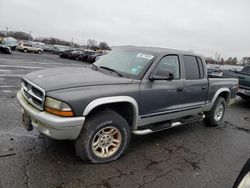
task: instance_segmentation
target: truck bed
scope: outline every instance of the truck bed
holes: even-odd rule
[[[208,75],[208,84],[209,88],[208,93],[208,98],[207,96],[208,101],[212,100],[212,98],[215,94],[215,91],[217,91],[222,88],[229,88],[231,93],[231,97],[235,97],[237,93],[237,91],[238,79],[234,78],[232,78],[224,76],[212,75]]]

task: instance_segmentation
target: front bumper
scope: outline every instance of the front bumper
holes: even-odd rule
[[[54,139],[63,140],[74,140],[77,138],[81,131],[83,125],[85,121],[85,117],[61,117],[53,115],[44,111],[40,111],[35,108],[28,103],[23,96],[21,91],[19,90],[17,93],[17,98],[24,112],[28,114],[31,118],[31,124],[42,133],[47,136]]]

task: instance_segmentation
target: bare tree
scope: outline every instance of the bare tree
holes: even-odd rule
[[[6,37],[9,36],[7,37],[12,37],[16,39],[23,40],[28,40],[32,39],[32,37],[30,33],[28,33],[20,31],[8,31],[8,35],[6,31],[0,31],[0,36]]]
[[[225,61],[225,64],[234,65],[237,63],[237,59],[235,56],[234,58],[230,57]]]
[[[219,52],[216,52],[215,55],[215,61],[220,62],[221,58],[221,56]]]
[[[110,50],[110,49],[109,45],[105,42],[100,42],[99,45],[99,49],[104,50]]]
[[[232,60],[232,62],[235,66],[236,65],[238,61],[237,58],[238,57],[234,57]]]
[[[95,49],[99,46],[97,46],[97,41],[93,39],[88,39],[87,44],[87,48],[91,49]]]

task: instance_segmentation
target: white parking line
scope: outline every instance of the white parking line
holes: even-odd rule
[[[49,63],[45,62],[47,63],[43,62],[28,62],[34,64],[48,65],[65,65],[63,66],[67,65],[62,63],[58,63],[52,62],[54,63]]]
[[[2,90],[3,93],[11,93],[13,91],[9,90]]]
[[[0,77],[23,77],[23,75],[17,74],[10,74],[8,75],[0,74]]]
[[[1,85],[0,88],[6,88],[19,87],[19,85]]]
[[[6,67],[17,68],[30,69],[37,69],[48,68],[46,67],[41,67],[27,66],[22,66],[8,65],[0,65],[0,67]]]

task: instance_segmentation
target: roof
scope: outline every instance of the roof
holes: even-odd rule
[[[137,50],[139,50],[151,53],[158,54],[158,55],[162,53],[167,53],[180,54],[193,55],[197,56],[201,56],[201,55],[193,53],[194,52],[186,51],[178,50],[174,49],[170,49],[157,47],[151,47],[135,46],[114,46],[111,48],[124,48],[130,50],[128,49],[134,50],[132,49]]]

